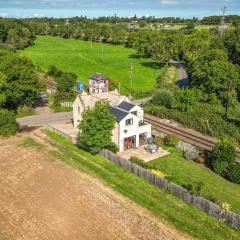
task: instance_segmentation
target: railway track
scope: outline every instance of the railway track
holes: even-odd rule
[[[52,91],[56,91],[57,89],[57,83],[55,82],[42,77],[38,77],[39,80],[45,83],[46,83],[46,88]]]
[[[212,150],[217,142],[215,138],[204,136],[200,134],[196,133],[194,133],[191,131],[181,127],[175,126],[169,123],[167,123],[160,119],[156,117],[149,115],[145,114],[144,119],[144,120],[152,125],[153,129],[154,129],[166,134],[173,134],[175,135],[181,140],[194,145],[205,150],[210,151]],[[240,164],[240,149],[236,147],[236,159]]]

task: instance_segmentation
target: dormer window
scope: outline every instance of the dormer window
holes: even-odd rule
[[[129,119],[127,119],[126,122],[126,126],[133,125],[133,118]]]
[[[133,115],[137,116],[137,111],[134,111],[130,113],[134,114]]]

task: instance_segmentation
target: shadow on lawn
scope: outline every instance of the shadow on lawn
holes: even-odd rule
[[[142,66],[150,68],[157,70],[159,70],[165,65],[158,62],[143,62],[139,64],[143,65]],[[128,58],[135,59],[149,59],[149,58],[139,54],[132,54],[128,56],[130,57]]]

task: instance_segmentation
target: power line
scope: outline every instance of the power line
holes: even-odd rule
[[[222,13],[220,25],[219,34],[221,37],[224,35],[224,31],[226,26],[226,17],[225,16],[227,7],[225,6],[221,9]]]

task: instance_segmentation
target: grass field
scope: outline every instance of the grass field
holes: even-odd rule
[[[90,75],[94,73],[99,72],[113,79],[121,81],[121,92],[126,94],[127,88],[131,88],[130,79],[130,64],[133,63],[134,70],[133,87],[134,91],[142,91],[154,89],[156,79],[160,74],[161,67],[158,63],[150,59],[142,58],[138,55],[137,55],[135,50],[126,48],[122,46],[116,46],[98,43],[93,43],[93,47],[91,49],[91,43],[83,41],[70,39],[65,39],[47,36],[39,36],[35,42],[34,46],[28,48],[21,52],[21,55],[24,55],[30,58],[35,64],[40,66],[45,71],[47,71],[50,65],[55,65],[63,71],[70,71],[76,73],[79,79],[85,82],[87,82]],[[102,45],[103,47],[103,60],[102,57]]]
[[[162,170],[166,174],[177,178],[183,181],[184,183],[203,182],[205,187],[205,190],[213,195],[222,203],[226,202],[230,204],[230,210],[240,215],[240,185],[232,183],[228,181],[219,175],[214,173],[209,169],[192,161],[184,159],[180,150],[169,148],[168,150],[171,154],[163,157],[152,162],[149,164],[156,166]]]
[[[78,169],[96,177],[112,187],[115,191],[119,192],[125,196],[151,211],[157,216],[162,218],[180,230],[187,233],[197,239],[215,239],[240,239],[240,233],[234,230],[221,221],[217,221],[200,210],[184,203],[173,195],[160,189],[155,186],[148,183],[125,170],[112,164],[100,156],[93,156],[86,152],[78,148],[60,136],[52,132],[46,131],[47,134],[54,140],[51,144],[59,150],[52,153],[66,163]]]

